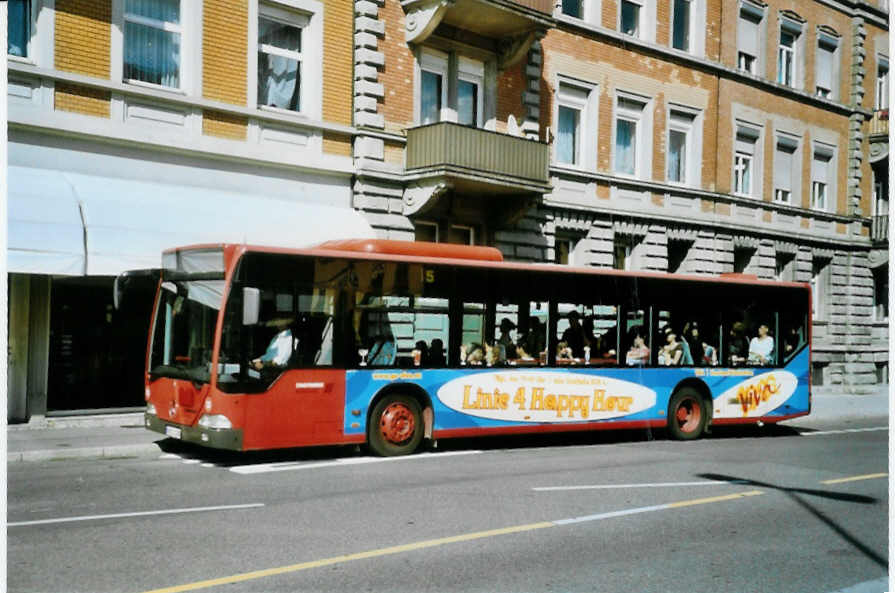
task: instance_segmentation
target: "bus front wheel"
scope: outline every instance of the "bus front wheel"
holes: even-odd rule
[[[375,406],[371,415],[368,430],[368,440],[371,450],[376,454],[382,456],[396,456],[409,454],[415,451],[422,440],[424,429],[419,402],[414,398],[400,394],[389,394],[382,398]]]
[[[668,425],[671,436],[678,440],[690,440],[698,438],[704,431],[708,417],[708,413],[705,402],[700,393],[690,388],[682,388],[674,393],[669,403],[668,416]]]

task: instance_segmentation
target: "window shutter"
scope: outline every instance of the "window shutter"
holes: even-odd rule
[[[738,25],[738,50],[755,57],[759,56],[758,48],[759,46],[758,40],[759,36],[759,23],[741,12]]]
[[[755,140],[751,136],[739,133],[737,135],[735,148],[736,152],[752,155],[754,154]]]
[[[817,62],[816,85],[823,88],[832,90],[832,78],[834,53],[832,49],[822,44],[818,46],[817,57]]]
[[[812,180],[826,184],[827,182],[827,177],[828,165],[830,161],[829,157],[821,154],[815,153],[812,162]]]
[[[792,191],[792,184],[793,151],[787,147],[778,145],[775,152],[774,167],[774,188]]]

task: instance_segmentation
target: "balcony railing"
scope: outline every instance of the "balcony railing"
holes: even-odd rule
[[[427,170],[448,176],[480,177],[483,183],[488,183],[488,179],[499,180],[501,185],[518,186],[547,186],[549,182],[549,145],[541,142],[447,122],[441,122],[407,130],[406,169],[407,173]]]
[[[888,241],[888,215],[879,215],[871,217],[871,241],[875,243]]]
[[[870,135],[877,135],[888,136],[889,118],[889,109],[884,109],[875,111],[870,123]]]

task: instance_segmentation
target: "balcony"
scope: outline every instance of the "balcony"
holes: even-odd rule
[[[426,202],[448,189],[464,195],[543,195],[551,190],[549,171],[550,149],[546,143],[447,122],[442,122],[408,129],[405,162],[405,181],[409,183],[405,195],[405,213],[412,214],[424,206]]]
[[[402,0],[401,5],[405,13],[405,38],[408,43],[421,44],[441,26],[446,30],[452,29],[470,33],[476,36],[495,40],[501,54],[501,67],[507,67],[516,62],[537,36],[553,25],[553,1],[546,0]]]
[[[873,163],[887,157],[889,152],[888,147],[889,142],[888,133],[889,109],[882,109],[874,111],[873,117],[870,121],[869,140],[870,158],[870,162]]]
[[[888,215],[879,215],[871,217],[871,243],[884,243],[888,241]]]
[[[870,136],[880,135],[888,137],[888,130],[889,110],[887,109],[874,111],[873,117],[870,124]]]

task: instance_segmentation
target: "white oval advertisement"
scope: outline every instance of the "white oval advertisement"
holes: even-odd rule
[[[798,382],[796,377],[793,373],[783,370],[774,370],[757,375],[739,383],[722,393],[714,402],[716,418],[759,417],[769,413],[784,403],[795,391]]]
[[[497,371],[485,373],[465,375],[447,382],[436,393],[440,401],[453,410],[473,416],[496,420],[520,422],[555,423],[611,419],[638,413],[653,407],[656,401],[656,394],[653,390],[632,382],[580,373],[527,373],[523,371]]]

